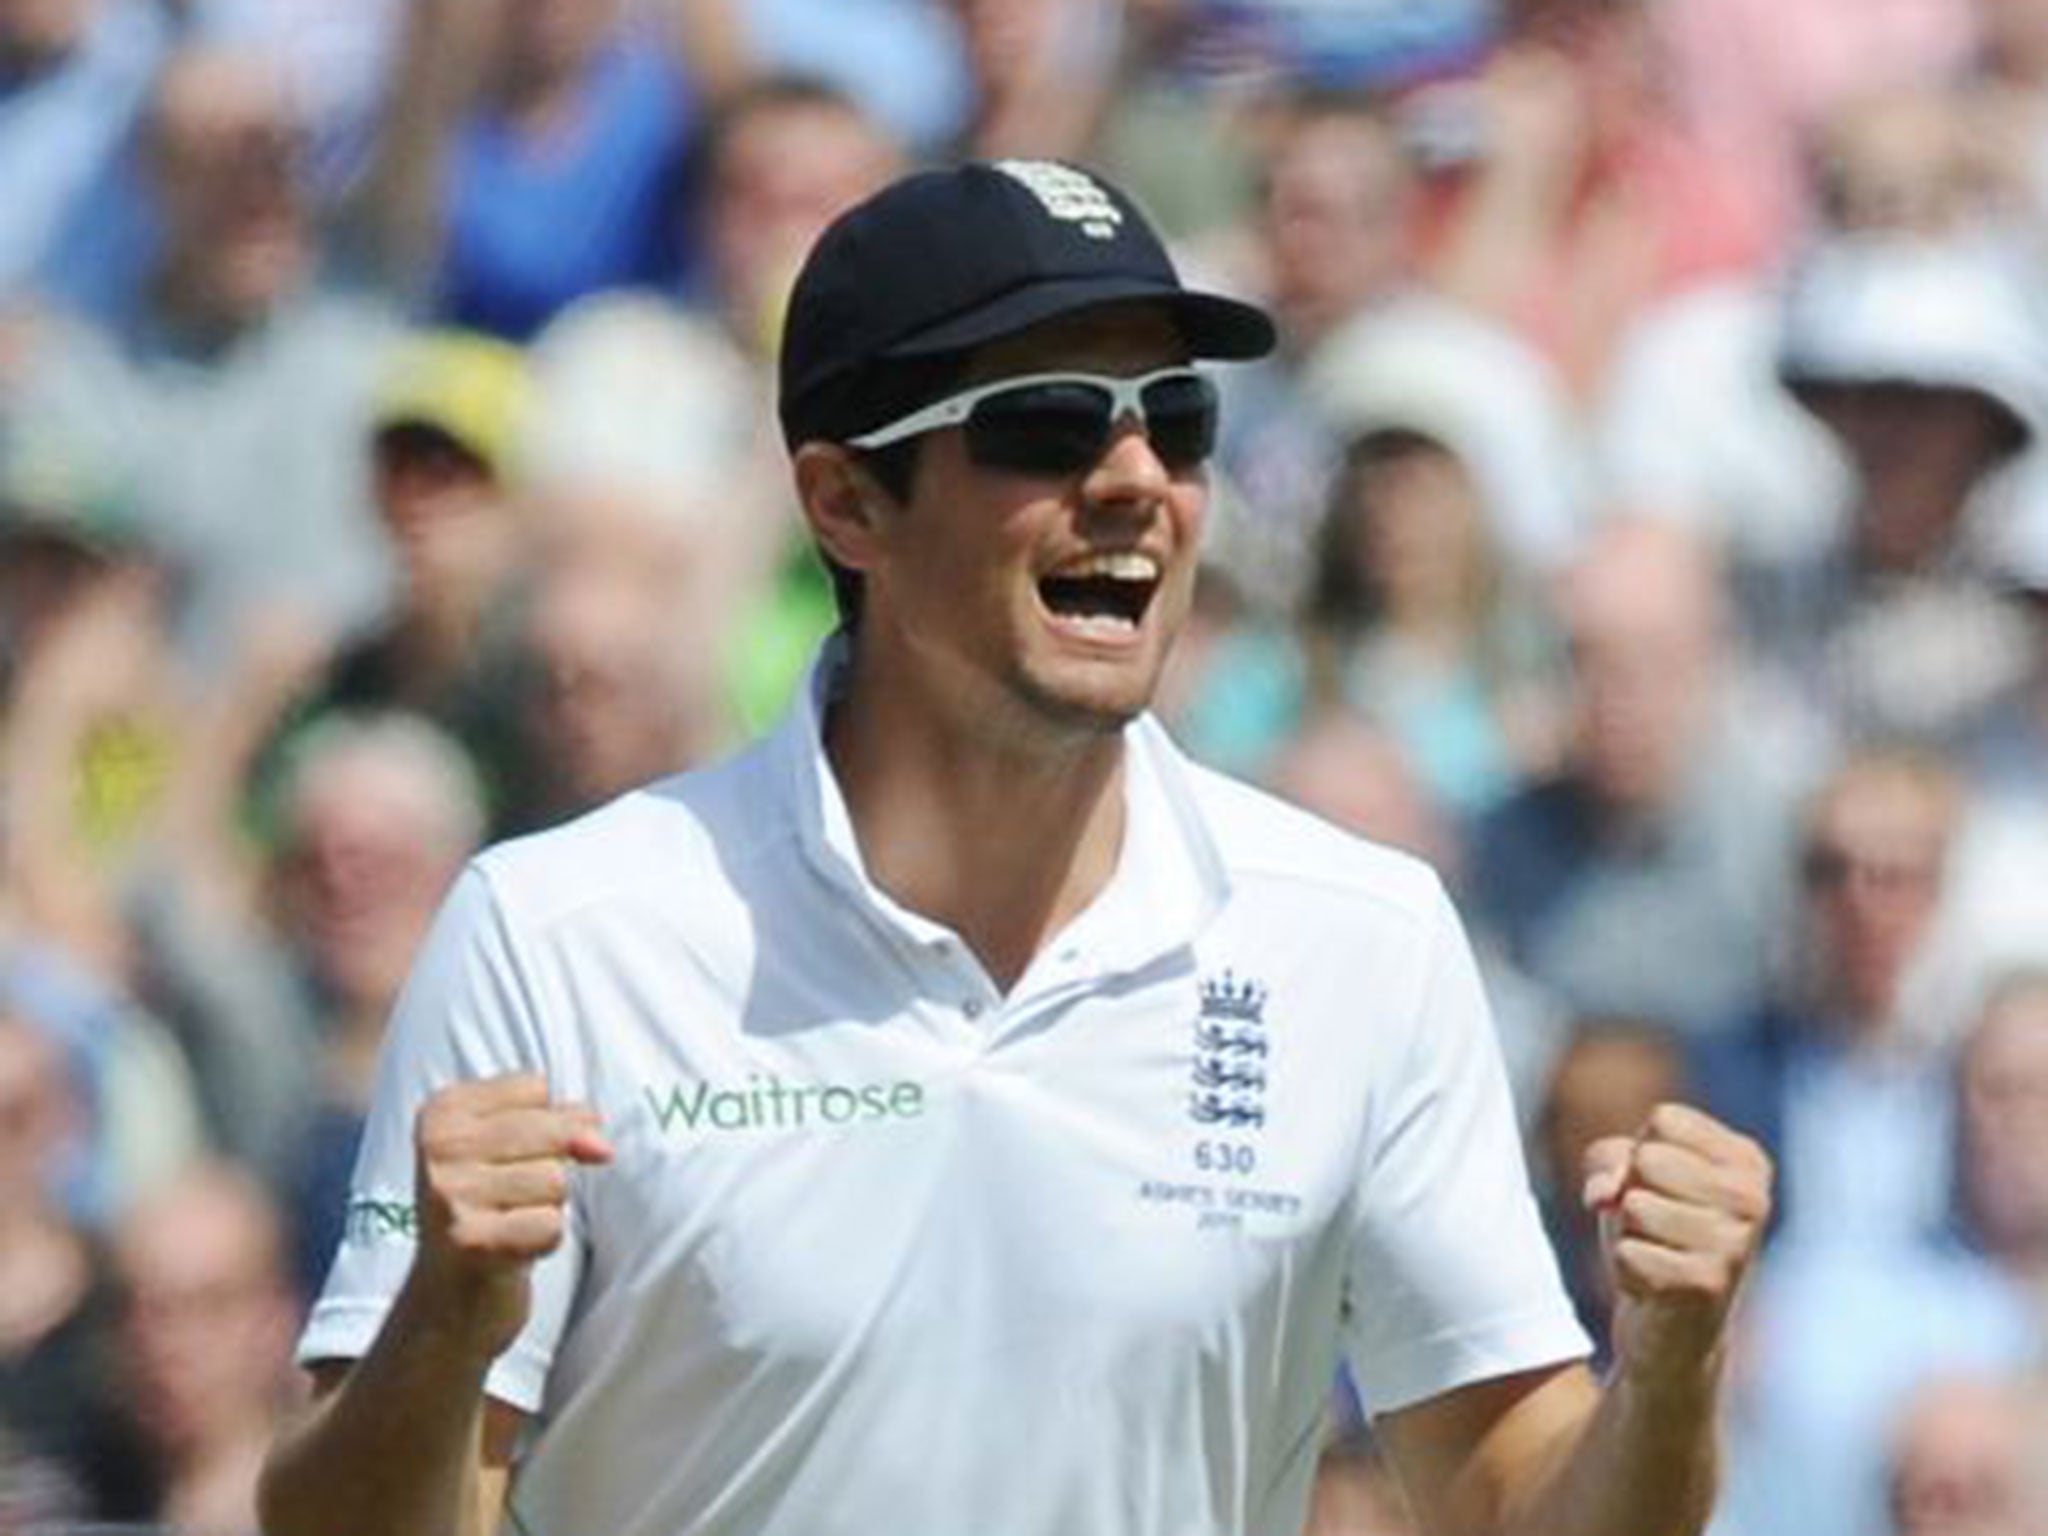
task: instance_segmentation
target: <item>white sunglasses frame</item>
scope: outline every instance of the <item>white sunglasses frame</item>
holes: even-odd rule
[[[1143,390],[1154,384],[1171,379],[1186,378],[1212,384],[1207,374],[1192,365],[1180,364],[1129,377],[1073,371],[1049,372],[1014,376],[974,386],[943,398],[873,430],[848,439],[848,446],[863,449],[882,448],[920,434],[963,424],[982,400],[1014,389],[1043,384],[1079,384],[1101,389],[1111,395],[1110,427],[1133,415],[1142,426],[1149,425],[1142,401]]]

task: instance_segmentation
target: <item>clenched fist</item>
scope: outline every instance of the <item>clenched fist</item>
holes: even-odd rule
[[[1645,1385],[1688,1387],[1718,1365],[1730,1310],[1762,1238],[1770,1210],[1772,1170],[1768,1157],[1755,1142],[1700,1111],[1676,1103],[1657,1106],[1635,1137],[1609,1137],[1593,1144],[1586,1154],[1585,1204],[1601,1214],[1603,1245],[1616,1300],[1614,1353],[1621,1369]]]
[[[607,1164],[613,1154],[591,1107],[551,1102],[547,1082],[537,1074],[516,1074],[454,1084],[427,1099],[415,1121],[416,1175],[420,1244],[410,1285],[428,1311],[489,1359],[509,1345],[523,1327],[530,1309],[530,1265],[559,1244],[565,1231],[571,1166]]]

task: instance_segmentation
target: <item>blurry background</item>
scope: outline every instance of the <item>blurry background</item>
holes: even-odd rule
[[[902,168],[961,155],[1072,156],[1102,168],[1154,211],[1190,276],[1262,299],[1283,327],[1278,356],[1230,375],[1207,575],[1161,709],[1191,752],[1436,864],[1475,927],[1552,1232],[1580,1307],[1602,1327],[1597,1247],[1574,1202],[1580,1149],[1667,1095],[1692,1096],[1769,1144],[1782,1170],[1780,1213],[1740,1325],[1721,1536],[2043,1536],[2048,1505],[2048,180],[2048,0],[0,0],[0,1533],[109,1524],[242,1536],[269,1427],[297,1390],[289,1343],[331,1254],[383,1017],[440,894],[471,851],[732,747],[775,715],[831,618],[772,434],[771,362],[789,280],[821,225]],[[1314,1532],[1390,1536],[1407,1520],[1339,1381]]]

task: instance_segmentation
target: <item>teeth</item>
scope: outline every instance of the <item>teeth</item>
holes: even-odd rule
[[[1094,615],[1066,617],[1063,622],[1073,629],[1102,636],[1123,636],[1135,633],[1137,626],[1131,619],[1115,614],[1098,614]]]
[[[1132,550],[1092,555],[1062,566],[1056,573],[1060,578],[1108,578],[1122,581],[1149,582],[1159,580],[1160,564],[1152,557]]]

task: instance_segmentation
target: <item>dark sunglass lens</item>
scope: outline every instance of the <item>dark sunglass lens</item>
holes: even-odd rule
[[[1082,383],[1046,383],[1020,386],[988,397],[977,404],[966,422],[967,445],[974,460],[985,467],[1037,474],[1072,474],[1088,468],[1102,452],[1109,435],[1109,397],[1105,390]]]
[[[1800,867],[1802,879],[1809,889],[1817,891],[1833,891],[1846,883],[1850,870],[1850,859],[1839,849],[1823,845],[1817,845],[1804,850]]]
[[[1206,377],[1176,376],[1149,385],[1143,394],[1148,436],[1161,462],[1174,469],[1189,469],[1205,461],[1214,450],[1217,424],[1217,396],[1213,385]]]

